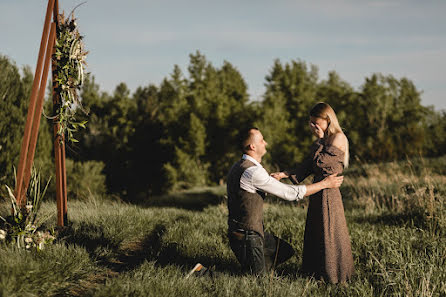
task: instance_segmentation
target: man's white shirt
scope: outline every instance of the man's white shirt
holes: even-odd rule
[[[274,195],[288,201],[301,200],[305,195],[307,190],[305,185],[290,185],[282,183],[269,175],[268,173],[259,162],[250,156],[245,154],[242,157],[242,159],[246,159],[254,163],[255,165],[245,170],[241,177],[240,182],[240,188],[248,192],[253,193],[260,191]]]

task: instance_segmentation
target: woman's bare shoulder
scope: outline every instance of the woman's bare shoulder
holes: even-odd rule
[[[337,133],[331,136],[329,143],[331,145],[336,147],[341,150],[345,152],[347,147],[347,138],[344,133],[340,132]]]

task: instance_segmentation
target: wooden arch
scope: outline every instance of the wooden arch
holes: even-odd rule
[[[52,68],[53,98],[53,104],[56,108],[60,103],[60,96],[55,90],[57,85],[54,72],[55,70],[55,63],[52,58],[58,27],[58,23],[59,5],[58,0],[48,0],[47,8],[36,68],[32,88],[21,149],[16,181],[15,196],[17,200],[17,204],[22,207],[26,204],[26,193],[30,182],[31,170],[34,158],[42,111],[46,86],[50,64]],[[64,136],[58,134],[59,128],[59,124],[56,118],[53,123],[54,129],[54,140],[56,180],[57,220],[57,226],[63,226],[67,224],[67,200],[65,158],[65,147]]]

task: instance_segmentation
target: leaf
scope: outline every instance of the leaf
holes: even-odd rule
[[[10,188],[6,185],[5,185],[8,191],[9,197],[10,197],[14,212],[14,216],[15,215],[19,212],[18,211],[17,201],[13,193]]]

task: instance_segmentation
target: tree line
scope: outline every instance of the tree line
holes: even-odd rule
[[[171,74],[158,85],[154,84],[138,87],[132,94],[125,83],[120,83],[111,94],[102,91],[93,76],[89,76],[80,92],[83,107],[89,114],[78,113],[77,120],[88,120],[87,128],[78,132],[75,136],[79,143],[68,144],[68,184],[71,180],[69,175],[75,176],[77,188],[98,186],[102,191],[118,194],[128,200],[138,200],[149,195],[199,186],[223,183],[230,166],[242,155],[238,146],[238,133],[243,127],[254,126],[260,128],[269,144],[265,164],[269,169],[278,169],[292,166],[304,158],[313,139],[308,127],[308,112],[315,103],[323,100],[334,108],[350,142],[350,150],[353,164],[357,159],[369,162],[403,159],[409,156],[419,155],[431,157],[446,153],[446,113],[421,104],[421,93],[411,80],[390,75],[374,74],[366,78],[358,89],[354,88],[334,71],[330,72],[326,80],[320,80],[317,67],[298,60],[287,62],[275,61],[265,79],[266,90],[261,101],[250,100],[245,80],[237,68],[226,60],[221,67],[215,67],[199,52],[191,54],[186,74],[176,64]],[[27,66],[20,72],[14,62],[4,56],[0,56],[0,183],[12,183],[13,165],[17,167],[33,74]],[[50,175],[52,171],[52,132],[51,121],[43,116],[39,137],[35,163]],[[45,114],[51,115],[51,100],[46,100]]]

